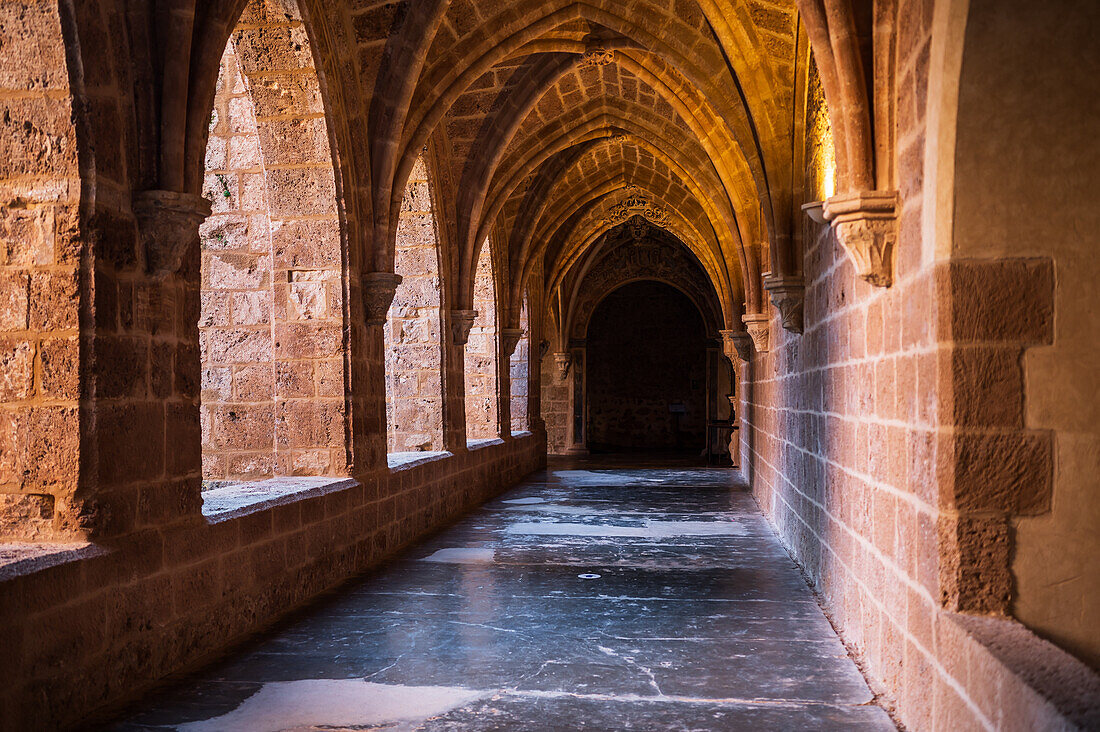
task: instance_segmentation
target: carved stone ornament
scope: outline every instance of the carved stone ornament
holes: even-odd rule
[[[541,361],[547,354],[551,346],[551,342],[548,340],[542,340],[539,344],[539,360]]]
[[[469,335],[475,319],[479,312],[475,310],[451,310],[450,315],[450,324],[453,342],[457,345],[464,345],[468,342]]]
[[[764,280],[764,286],[771,294],[771,301],[780,312],[781,316],[782,327],[790,332],[803,333],[804,284],[800,277],[775,277]]]
[[[770,346],[770,336],[769,315],[762,313],[742,315],[742,320],[745,324],[747,333],[751,337],[755,350],[759,353],[768,353]]]
[[[581,60],[579,66],[584,67],[592,66],[599,67],[608,65],[614,62],[614,51],[608,49],[601,43],[597,41],[591,41],[586,44],[582,59]]]
[[[723,353],[730,362],[735,365],[737,360],[747,363],[751,358],[751,338],[747,332],[743,330],[722,330],[720,333],[722,337],[723,345]]]
[[[502,340],[506,356],[510,357],[514,352],[524,333],[523,328],[502,328]]]
[[[892,283],[892,258],[897,236],[897,193],[893,191],[867,191],[835,196],[824,202],[824,216],[832,225],[838,240],[845,249],[855,265],[859,276],[874,286],[889,287]]]
[[[362,296],[367,326],[381,325],[385,323],[389,309],[393,301],[397,286],[402,282],[402,277],[393,273],[383,272],[372,272],[364,275],[362,282]]]
[[[667,211],[658,205],[652,203],[645,197],[637,186],[632,185],[626,188],[627,195],[624,200],[609,210],[606,219],[606,223],[611,226],[619,225],[634,216],[640,216],[645,222],[664,227],[669,226],[670,220]]]
[[[565,381],[567,377],[572,361],[572,354],[568,352],[556,352],[553,355],[558,377],[560,381]]]
[[[147,190],[135,194],[132,203],[133,212],[136,217],[145,254],[146,271],[157,278],[165,277],[178,271],[189,248],[197,245],[199,237],[198,227],[211,213],[211,203],[200,195],[163,190]]]

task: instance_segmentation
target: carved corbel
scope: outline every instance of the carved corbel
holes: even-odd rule
[[[502,328],[502,341],[504,348],[506,357],[511,357],[523,335],[524,332],[522,328]]]
[[[137,222],[145,256],[146,271],[158,279],[178,272],[188,249],[198,243],[198,227],[211,213],[211,203],[200,195],[163,190],[146,190],[135,194],[131,205]]]
[[[747,332],[743,330],[722,330],[720,333],[722,337],[723,345],[723,353],[733,366],[738,366],[737,361],[748,362],[751,358],[751,338]]]
[[[892,284],[892,267],[893,251],[897,236],[897,193],[893,191],[865,191],[831,197],[824,204],[824,216],[832,225],[838,240],[851,258],[860,277],[875,286],[888,287]]]
[[[572,354],[568,352],[557,352],[553,354],[559,380],[564,381],[566,380],[572,361]]]
[[[780,312],[782,327],[788,331],[801,334],[803,330],[804,286],[802,278],[798,277],[775,277],[764,280],[764,286],[771,294],[771,301]]]
[[[753,313],[743,315],[742,320],[745,324],[746,330],[751,338],[755,349],[759,353],[768,353],[770,346],[770,327],[769,323],[770,319],[766,313]]]
[[[467,343],[474,321],[479,312],[475,310],[456,309],[450,311],[450,324],[453,342],[457,345],[464,345]]]
[[[393,273],[385,272],[371,272],[365,274],[362,279],[362,298],[367,326],[381,325],[385,323],[389,309],[394,299],[397,287],[402,282],[402,277]]]

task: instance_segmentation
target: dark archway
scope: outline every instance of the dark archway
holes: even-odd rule
[[[694,303],[678,289],[657,281],[638,281],[614,290],[598,305],[589,323],[587,338],[587,432],[590,451],[675,450],[699,452],[705,445],[706,409],[706,332],[703,319]]]

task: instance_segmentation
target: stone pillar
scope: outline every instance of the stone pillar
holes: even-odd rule
[[[586,421],[587,415],[585,369],[586,348],[584,341],[572,341],[570,345],[568,367],[568,373],[564,376],[570,381],[571,401],[572,407],[568,430],[568,446],[565,452],[570,455],[582,456],[590,454],[587,448]],[[555,354],[556,357],[562,354]]]
[[[95,537],[109,537],[177,523],[201,520],[201,469],[199,305],[200,276],[199,225],[210,212],[210,203],[199,196],[171,191],[146,191],[134,194],[133,211],[137,226],[103,216],[94,243],[95,299],[95,327],[83,377],[88,380],[82,421],[80,482],[88,528]]]

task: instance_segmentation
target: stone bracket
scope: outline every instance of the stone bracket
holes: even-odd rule
[[[831,197],[824,202],[824,218],[831,223],[838,240],[851,258],[860,277],[875,286],[888,287],[892,284],[893,252],[897,237],[897,191],[865,191]]]
[[[770,346],[770,317],[765,313],[744,314],[741,319],[745,324],[747,333],[751,337],[755,350],[759,353],[768,353]]]
[[[747,332],[743,330],[721,330],[720,333],[722,337],[723,353],[730,363],[736,366],[738,361],[747,362],[751,359],[751,338]]]
[[[506,357],[510,358],[513,354],[519,342],[523,338],[524,330],[521,328],[503,328],[501,332],[502,334],[502,341]]]
[[[450,310],[450,326],[454,345],[464,345],[467,343],[474,321],[478,314],[477,310],[455,309]]]
[[[572,363],[572,354],[568,352],[556,352],[553,355],[558,377],[560,381],[565,381],[568,375],[569,370]]]
[[[787,331],[802,334],[804,324],[803,319],[805,286],[801,277],[773,277],[765,280],[764,285],[765,289],[770,292],[773,305],[780,311],[782,327]]]
[[[135,194],[132,201],[132,208],[137,222],[145,257],[146,271],[157,279],[166,277],[179,271],[189,248],[197,242],[199,225],[211,214],[211,203],[200,195],[164,190],[146,190]]]
[[[362,282],[363,292],[362,296],[367,326],[381,325],[385,323],[389,309],[395,296],[397,286],[401,283],[402,277],[393,273],[383,272],[373,272],[365,274]]]

